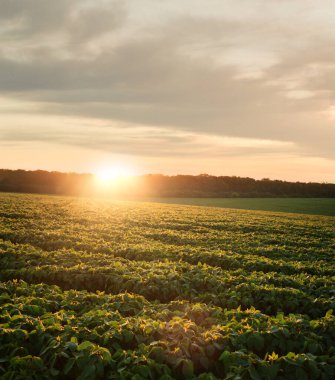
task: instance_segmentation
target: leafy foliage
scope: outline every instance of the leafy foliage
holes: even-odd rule
[[[335,379],[335,310],[334,218],[211,209],[126,202],[101,202],[85,199],[15,195],[1,195],[0,208],[0,379],[6,379],[221,379]]]

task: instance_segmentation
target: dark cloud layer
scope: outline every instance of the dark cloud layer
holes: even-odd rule
[[[70,115],[129,123],[133,126],[145,125],[174,131],[246,138],[276,140],[293,142],[301,155],[335,158],[333,143],[335,139],[334,116],[330,107],[334,104],[335,86],[335,54],[332,49],[335,28],[327,27],[319,28],[323,21],[317,20],[294,23],[294,17],[289,13],[290,3],[286,1],[288,12],[277,19],[259,18],[242,14],[233,18],[218,10],[218,15],[201,17],[197,14],[170,11],[169,17],[159,14],[151,24],[144,25],[133,16],[151,3],[146,1],[130,2],[111,1],[49,0],[3,0],[0,4],[0,21],[3,26],[0,31],[0,96],[28,101],[36,103],[41,114]],[[117,149],[111,141],[93,138],[98,149]],[[129,153],[138,151],[123,141],[117,145]],[[62,141],[75,142],[70,133],[67,137],[54,137]],[[310,3],[305,15],[315,14]],[[275,12],[277,2],[271,2],[271,13]],[[77,144],[88,144],[79,135]],[[257,7],[264,6],[264,2],[254,1]]]

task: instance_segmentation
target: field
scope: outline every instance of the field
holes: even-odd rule
[[[150,198],[149,200],[153,202],[175,204],[180,204],[211,207],[216,207],[231,208],[251,210],[258,210],[275,212],[298,213],[307,214],[335,216],[335,198]]]
[[[0,379],[235,379],[326,380],[335,379],[335,238],[334,217],[178,205],[138,202],[121,202],[80,198],[32,195],[0,194]]]

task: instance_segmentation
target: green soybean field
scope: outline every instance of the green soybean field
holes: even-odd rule
[[[128,201],[112,201],[100,199],[1,193],[0,199],[0,379],[203,379],[330,380],[335,378],[335,217],[327,216]]]
[[[267,198],[172,198],[168,197],[162,198],[153,198],[155,197],[147,199],[152,202],[178,204],[213,207],[233,208],[249,210],[259,210],[277,212],[296,213],[322,215],[335,216],[335,198],[288,198],[290,197],[280,198],[271,197]]]

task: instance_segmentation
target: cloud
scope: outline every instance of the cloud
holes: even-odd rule
[[[198,133],[172,130],[168,128],[139,125],[135,126],[130,124],[120,123],[111,124],[107,121],[98,123],[93,119],[77,119],[73,117],[57,117],[50,122],[47,117],[36,116],[33,120],[26,122],[25,114],[9,114],[0,118],[0,124],[6,124],[3,120],[6,116],[9,126],[0,128],[0,146],[19,144],[30,144],[36,142],[46,143],[51,142],[55,144],[75,146],[108,153],[125,154],[125,145],[132,155],[147,157],[192,157],[196,158],[205,155],[213,158],[239,156],[246,156],[260,152],[269,154],[286,152],[291,154],[295,149],[294,144],[280,141],[223,137],[210,135],[205,133]],[[44,128],[47,122],[49,127]]]
[[[111,140],[101,131],[94,135],[95,147],[104,150],[125,150],[137,155],[141,149],[151,155],[191,154],[193,143],[205,154],[216,154],[216,147],[212,153],[196,144],[198,136],[211,135],[216,137],[274,141],[283,142],[276,147],[268,145],[285,153],[289,143],[301,155],[335,158],[333,143],[335,139],[331,107],[334,99],[334,54],[330,48],[335,29],[329,21],[328,14],[335,5],[325,1],[330,9],[321,13],[311,1],[304,9],[299,1],[277,2],[252,1],[256,9],[244,1],[233,2],[217,2],[217,12],[200,16],[198,0],[193,11],[172,1],[161,11],[149,1],[124,2],[64,0],[54,2],[42,0],[6,1],[1,3],[2,34],[0,40],[11,42],[0,50],[0,94],[7,98],[24,100],[35,103],[34,113],[56,117],[60,116],[104,120],[112,126],[119,122],[118,133],[110,126]],[[70,128],[52,137],[61,142],[88,145],[91,139],[84,139],[77,129]],[[301,11],[310,21],[303,22],[290,15],[292,9]],[[129,128],[140,136],[134,144],[130,143]],[[245,154],[232,140],[225,140],[230,143],[236,154]],[[247,149],[265,150],[258,145]],[[154,129],[156,140],[150,135]],[[145,25],[138,20],[149,20]],[[6,133],[3,139],[11,139]],[[155,144],[161,149],[152,149]],[[266,12],[259,12],[263,6]]]
[[[55,33],[70,34],[71,38],[86,39],[99,35],[104,32],[109,32],[121,23],[125,15],[121,1],[106,1],[98,0],[94,2],[90,1],[72,0],[59,0],[55,1],[45,0],[26,0],[23,2],[20,0],[2,0],[1,7],[0,19],[7,28],[10,21],[13,27],[9,28],[12,39],[23,39],[27,40],[32,37],[38,38],[43,34],[49,35]],[[4,29],[4,36],[9,36]]]

